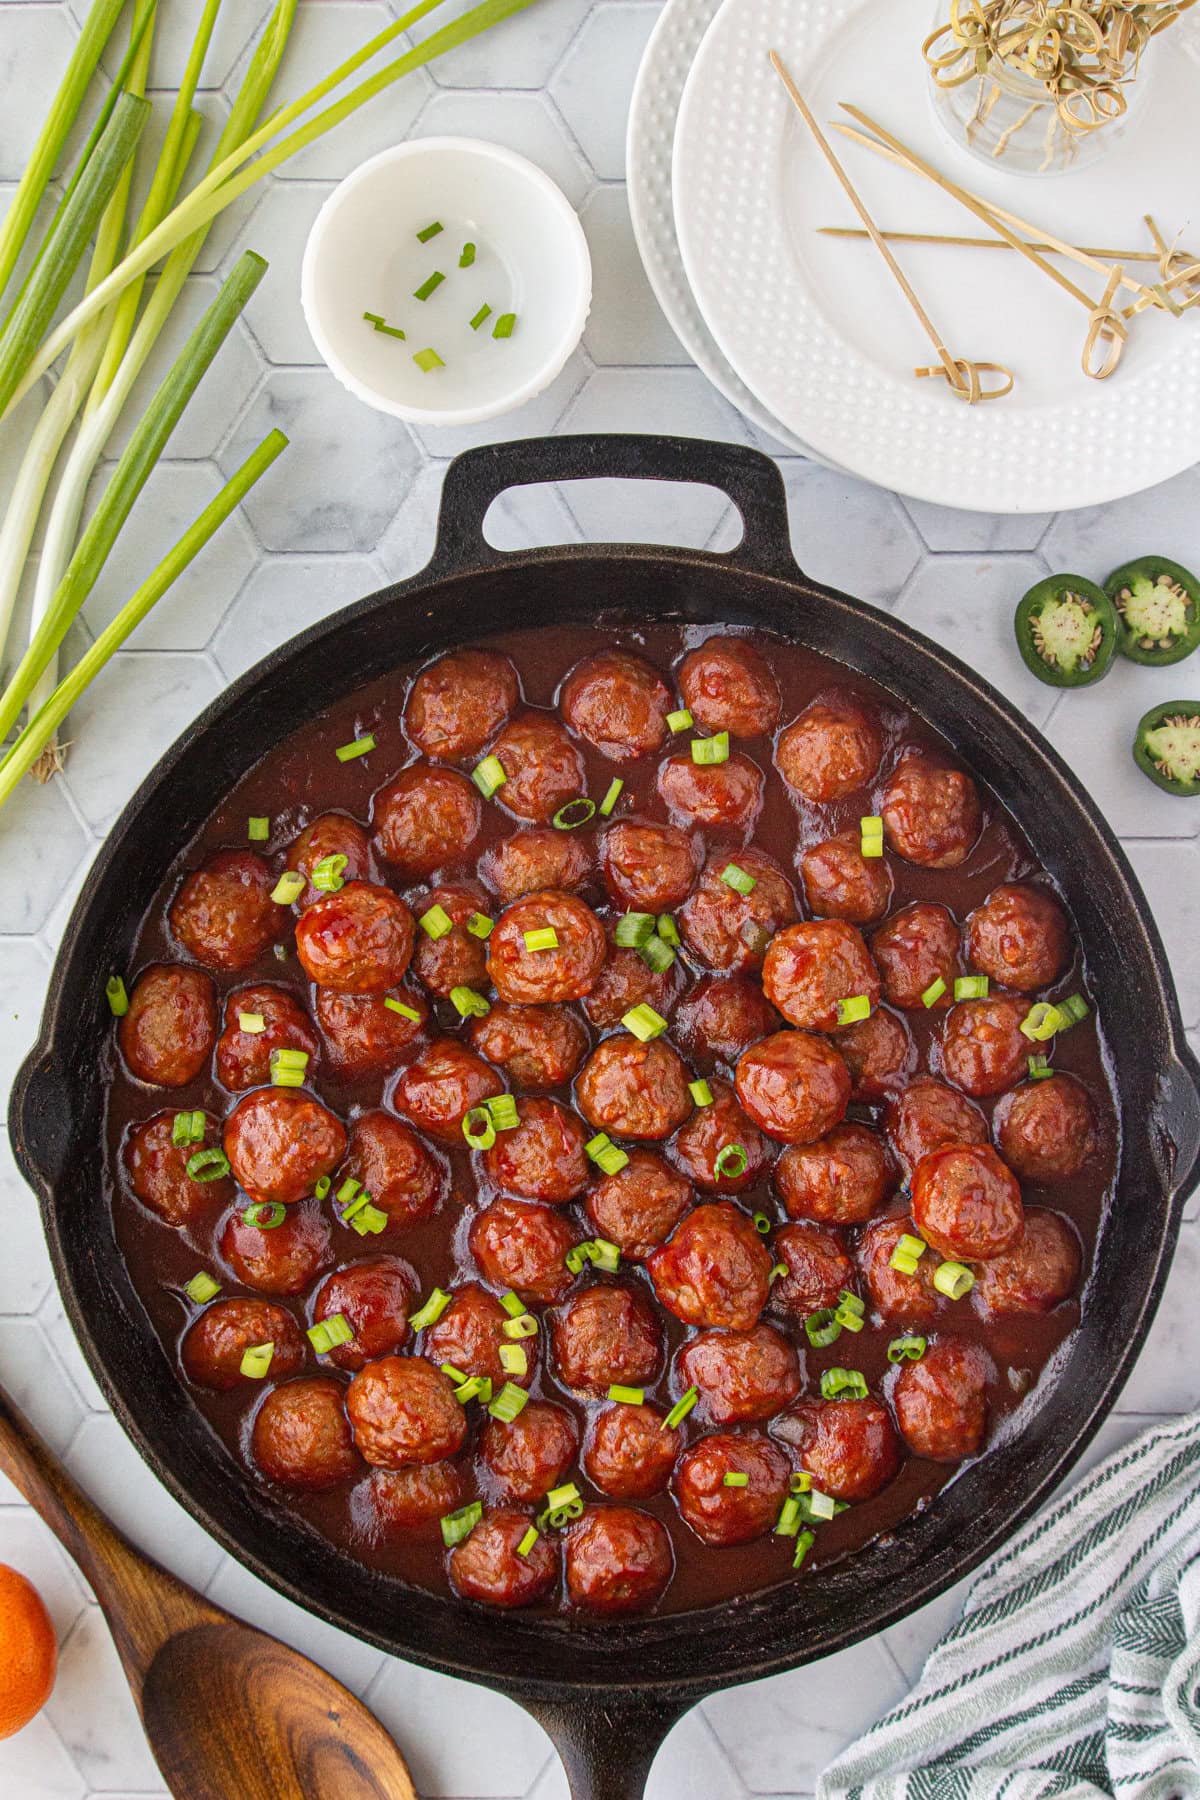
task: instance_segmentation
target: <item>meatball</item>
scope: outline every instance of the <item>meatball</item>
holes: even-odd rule
[[[697,723],[712,732],[727,731],[732,737],[753,737],[771,734],[779,723],[781,703],[777,682],[764,655],[745,639],[723,636],[711,638],[686,656],[677,675],[684,703]]]
[[[415,1272],[408,1263],[397,1257],[381,1256],[362,1259],[330,1275],[318,1290],[313,1307],[314,1324],[340,1315],[354,1333],[352,1341],[334,1347],[329,1353],[329,1360],[345,1370],[358,1371],[368,1362],[400,1349],[409,1335],[407,1314],[420,1285]]]
[[[724,762],[703,764],[695,762],[690,751],[679,751],[662,761],[656,787],[677,826],[717,829],[745,842],[752,832],[763,804],[764,778],[758,766],[747,757],[735,751]]]
[[[163,1111],[130,1129],[123,1147],[123,1160],[134,1195],[169,1225],[181,1226],[201,1221],[229,1203],[235,1192],[234,1183],[226,1175],[213,1180],[197,1180],[187,1173],[188,1160],[198,1152],[216,1147],[220,1141],[220,1127],[205,1114],[203,1138],[178,1145],[174,1142],[176,1111]]]
[[[588,1479],[604,1494],[617,1499],[647,1498],[666,1490],[681,1440],[677,1430],[666,1426],[666,1416],[662,1409],[648,1403],[637,1405],[619,1403],[601,1409],[594,1418],[590,1439],[581,1460]]]
[[[346,1132],[337,1117],[309,1094],[293,1088],[265,1088],[254,1091],[240,1101],[224,1123],[224,1150],[238,1183],[254,1202],[293,1204],[311,1193],[316,1182],[333,1171],[346,1151]]]
[[[868,1500],[896,1476],[902,1459],[896,1432],[887,1406],[874,1397],[828,1401],[815,1398],[802,1401],[775,1424],[778,1435],[796,1450],[801,1465],[812,1477],[817,1489],[846,1503]]]
[[[616,1244],[625,1258],[641,1262],[670,1235],[695,1198],[689,1183],[653,1152],[636,1147],[629,1151],[626,1166],[599,1181],[590,1191],[585,1202],[589,1219],[603,1238]]]
[[[710,1086],[712,1104],[695,1110],[670,1143],[669,1154],[674,1164],[696,1187],[711,1193],[736,1193],[761,1181],[769,1161],[769,1146],[755,1124],[743,1112],[730,1085],[714,1078]]]
[[[590,1612],[611,1615],[647,1610],[663,1595],[672,1577],[674,1561],[670,1535],[660,1520],[635,1508],[612,1505],[588,1506],[567,1534],[563,1555],[567,1597],[572,1605]]]
[[[853,997],[866,997],[873,1009],[879,1003],[879,976],[858,930],[840,919],[797,923],[776,934],[767,949],[763,969],[763,986],[768,999],[789,1022],[807,1030],[832,1031],[839,1022],[839,1001]]]
[[[881,1007],[862,1020],[840,1029],[835,1036],[836,1045],[851,1074],[851,1096],[853,1100],[871,1103],[887,1098],[908,1081],[916,1062],[916,1048],[906,1024],[899,1016]]]
[[[800,1392],[801,1376],[798,1356],[792,1345],[773,1327],[760,1323],[747,1332],[704,1332],[685,1346],[676,1361],[681,1387],[697,1386],[708,1421],[723,1425],[768,1418],[790,1404]]]
[[[664,913],[681,904],[691,890],[700,869],[701,855],[696,836],[675,826],[625,819],[609,828],[604,837],[601,855],[602,870],[607,890],[614,904],[631,910]]]
[[[584,659],[568,675],[560,691],[559,704],[567,724],[609,760],[622,761],[659,751],[669,734],[666,717],[671,708],[671,695],[655,669],[641,658],[619,650],[604,650]]]
[[[737,866],[755,882],[750,894],[743,894],[721,878],[733,859],[723,854],[709,858],[697,887],[680,912],[679,924],[685,942],[697,960],[710,968],[737,971],[761,968],[768,943],[776,932],[797,918],[794,894],[780,867],[764,854],[751,848],[738,852]]]
[[[495,652],[467,649],[449,652],[421,671],[412,683],[403,717],[408,736],[424,756],[457,762],[477,755],[517,705],[520,690],[517,673],[508,656]]]
[[[784,1031],[764,1039],[740,1056],[736,1070],[736,1091],[743,1108],[767,1134],[786,1143],[807,1143],[825,1135],[844,1115],[850,1096],[850,1075],[843,1058],[825,1039],[803,1031]]]
[[[557,1006],[516,1006],[501,1002],[494,1004],[486,1017],[472,1021],[469,1031],[471,1046],[489,1061],[499,1066],[513,1087],[522,1090],[560,1087],[570,1083],[588,1048],[588,1033],[574,1014]]]
[[[999,1148],[1006,1161],[1021,1179],[1040,1182],[1068,1179],[1080,1173],[1095,1153],[1098,1142],[1094,1114],[1086,1089],[1075,1078],[1057,1073],[1042,1080],[1023,1084],[999,1102],[994,1119]]]
[[[918,1361],[906,1363],[891,1394],[900,1431],[913,1454],[938,1462],[955,1462],[974,1455],[982,1448],[987,1414],[986,1385],[990,1366],[985,1353],[977,1346],[952,1337],[935,1341]]]
[[[364,882],[351,882],[335,893],[324,896],[302,914],[296,926],[296,951],[308,977],[320,986],[351,994],[378,994],[397,985],[406,973],[412,956],[415,929],[412,915],[403,901],[388,888]]]
[[[778,1029],[779,1019],[759,986],[747,976],[705,976],[693,987],[674,1013],[674,1032],[693,1065],[708,1072],[718,1063],[733,1064],[747,1047]]]
[[[1027,993],[1052,985],[1065,970],[1071,961],[1070,925],[1062,907],[1051,894],[1031,885],[1015,883],[998,886],[968,918],[966,932],[967,953],[972,965],[999,985]]]
[[[882,918],[890,904],[893,888],[891,872],[884,857],[863,857],[859,831],[849,830],[808,848],[800,857],[798,865],[809,907],[814,915],[844,920],[854,925],[862,925]]]
[[[1022,1235],[1023,1209],[1018,1182],[990,1145],[949,1145],[922,1158],[912,1176],[912,1212],[920,1236],[945,1258],[982,1261],[1011,1249]]]
[[[372,1471],[366,1487],[366,1500],[374,1521],[385,1530],[410,1531],[434,1524],[442,1517],[460,1507],[467,1497],[463,1474],[454,1463],[446,1461],[424,1465],[412,1465],[400,1470],[377,1468]]]
[[[374,1465],[399,1469],[408,1465],[433,1463],[455,1455],[466,1436],[466,1412],[454,1395],[453,1382],[424,1357],[389,1355],[368,1364],[351,1379],[345,1402],[356,1444],[363,1457]]]
[[[558,1404],[534,1401],[527,1404],[511,1423],[489,1418],[483,1429],[480,1441],[480,1453],[495,1482],[497,1495],[501,1500],[528,1503],[539,1502],[562,1481],[576,1459],[579,1442],[578,1427],[568,1411]]]
[[[656,1380],[663,1358],[663,1338],[654,1309],[638,1291],[616,1284],[598,1284],[573,1297],[550,1321],[551,1339],[558,1376],[567,1387],[603,1396],[612,1383],[645,1386]]]
[[[281,933],[286,914],[270,898],[275,881],[264,858],[250,850],[225,850],[210,856],[200,868],[186,877],[168,912],[171,933],[192,957],[207,966],[224,970],[240,970],[255,962]]]
[[[959,966],[960,930],[946,906],[931,902],[917,902],[902,909],[873,933],[870,950],[879,971],[884,997],[895,1007],[923,1012],[928,1011],[923,996],[940,978],[946,989],[930,1006],[943,1009],[952,1003],[954,983]]]
[[[591,1023],[600,1030],[610,1029],[620,1023],[626,1014],[638,1005],[647,1004],[662,1017],[669,1017],[683,983],[682,965],[677,960],[663,970],[653,971],[635,949],[612,945],[591,993],[583,1000],[583,1008]]]
[[[550,889],[523,897],[504,911],[488,941],[488,972],[501,999],[515,1004],[548,1003],[576,1000],[592,991],[608,951],[604,928],[593,912],[578,898],[561,890]],[[532,951],[526,942],[527,934],[545,930],[553,931],[556,942],[548,948]]]
[[[273,1347],[269,1370],[273,1379],[283,1379],[297,1372],[304,1362],[305,1343],[294,1320],[282,1307],[261,1299],[227,1298],[211,1303],[189,1328],[182,1341],[180,1353],[184,1374],[194,1384],[217,1391],[228,1391],[253,1378],[242,1374],[241,1363],[246,1350],[268,1344]]]
[[[510,1288],[527,1301],[551,1303],[563,1299],[575,1279],[565,1265],[565,1257],[579,1236],[564,1214],[543,1205],[505,1197],[493,1202],[472,1220],[468,1238],[471,1253],[486,1279],[499,1288]]]
[[[855,1268],[837,1236],[812,1224],[805,1222],[785,1225],[775,1233],[773,1241],[776,1262],[785,1264],[788,1272],[777,1276],[770,1288],[770,1305],[803,1319],[816,1311],[837,1306],[842,1291],[855,1291]]]
[[[525,711],[513,718],[504,728],[492,746],[492,754],[497,757],[507,777],[495,796],[512,815],[538,823],[548,823],[559,809],[570,800],[583,796],[586,790],[586,772],[582,756],[558,719],[545,712]]]
[[[686,1069],[674,1050],[660,1037],[643,1044],[631,1034],[622,1033],[604,1040],[585,1062],[575,1088],[579,1109],[594,1128],[632,1139],[659,1140],[667,1137],[693,1110]]]
[[[406,879],[425,879],[442,866],[462,860],[479,834],[482,820],[482,803],[479,791],[469,779],[457,771],[418,763],[406,768],[375,794],[372,804],[372,820],[378,852]]]
[[[271,1078],[271,1053],[279,1048],[304,1051],[312,1062],[318,1054],[319,1040],[304,1010],[288,992],[267,983],[235,989],[227,998],[224,1009],[224,1027],[216,1049],[216,1075],[223,1086],[234,1093],[268,1083]],[[250,1018],[253,1029],[245,1029],[240,1022],[243,1017]]]
[[[329,1067],[345,1078],[356,1079],[395,1068],[403,1055],[421,1036],[430,1011],[426,997],[417,989],[402,986],[397,995],[339,993],[321,986],[316,992],[315,1010]],[[402,1014],[387,1004],[393,998],[407,1010]]]
[[[840,1225],[863,1223],[878,1209],[894,1185],[892,1169],[884,1144],[876,1133],[861,1123],[844,1123],[813,1144],[786,1148],[775,1168],[775,1183],[790,1217]]]
[[[369,881],[371,876],[370,842],[367,833],[356,820],[342,813],[328,812],[319,815],[299,833],[287,852],[287,868],[306,877],[308,884],[295,903],[303,910],[318,901],[327,890],[312,886],[312,874],[317,864],[333,856],[346,859],[337,873],[342,884],[352,881]]]
[[[452,922],[452,929],[436,939],[423,930],[417,932],[412,970],[432,993],[445,997],[457,986],[479,988],[487,982],[487,943],[466,929],[467,921],[474,916],[487,913],[487,902],[482,890],[471,883],[436,887],[430,890],[416,907],[418,919],[439,906]]]
[[[315,1200],[306,1200],[291,1209],[279,1225],[269,1230],[246,1222],[241,1210],[232,1212],[223,1227],[219,1245],[221,1255],[242,1284],[260,1292],[282,1295],[302,1294],[333,1261],[331,1225]]]
[[[772,1258],[751,1220],[728,1200],[700,1205],[687,1214],[666,1244],[652,1253],[646,1264],[659,1302],[687,1325],[743,1331],[751,1331],[767,1303]]]
[[[453,1038],[437,1039],[403,1071],[396,1084],[393,1098],[395,1106],[418,1129],[446,1144],[462,1146],[462,1123],[466,1113],[503,1091],[503,1085],[493,1069],[465,1045]]]
[[[959,866],[967,858],[981,830],[982,810],[976,786],[968,774],[920,752],[905,753],[886,784],[881,809],[888,846],[906,860],[919,866],[943,869]]]
[[[455,1591],[464,1598],[507,1609],[528,1605],[544,1597],[555,1583],[558,1571],[558,1553],[552,1538],[540,1533],[525,1557],[518,1552],[532,1522],[527,1512],[513,1508],[501,1508],[485,1514],[479,1524],[453,1550],[448,1559],[449,1576]]]
[[[355,1179],[370,1194],[372,1203],[387,1215],[391,1227],[413,1226],[433,1216],[444,1189],[443,1169],[415,1133],[386,1110],[373,1110],[359,1116],[351,1127],[346,1156],[339,1170],[339,1182],[349,1177]]]
[[[313,1491],[325,1490],[353,1477],[361,1467],[343,1405],[344,1391],[340,1383],[330,1377],[297,1378],[274,1388],[265,1398],[255,1418],[251,1436],[251,1454],[256,1465],[269,1478],[288,1487]]]
[[[502,840],[486,851],[480,861],[480,874],[505,906],[527,894],[549,889],[572,891],[583,885],[592,873],[593,864],[591,844],[579,831],[560,830],[552,826],[530,826]]]
[[[447,1362],[467,1376],[489,1377],[497,1388],[510,1378],[525,1388],[532,1382],[538,1341],[532,1338],[525,1345],[528,1366],[525,1376],[511,1376],[500,1359],[500,1350],[508,1341],[502,1329],[509,1316],[498,1299],[480,1284],[469,1282],[456,1287],[451,1304],[437,1321],[425,1330],[423,1353],[439,1366]]]
[[[117,1041],[129,1072],[138,1080],[157,1086],[184,1087],[196,1078],[209,1060],[217,1035],[217,1006],[211,977],[187,965],[151,965],[138,977],[129,1000],[128,1011],[118,1020]]]
[[[944,1074],[966,1093],[979,1097],[992,1095],[1014,1086],[1026,1073],[1031,1044],[1019,1029],[1030,1009],[1026,1000],[1003,996],[958,1002],[946,1016],[941,1043],[941,1061]]]
[[[584,1147],[588,1137],[579,1119],[554,1100],[533,1098],[521,1101],[517,1127],[497,1133],[495,1144],[483,1154],[483,1168],[488,1180],[501,1190],[527,1198],[560,1204],[578,1197],[587,1186],[590,1170]]]
[[[983,1264],[977,1273],[976,1292],[987,1314],[992,1317],[1047,1312],[1071,1295],[1077,1286],[1082,1262],[1078,1240],[1069,1225],[1059,1215],[1038,1207],[1026,1211],[1022,1236],[1011,1250]]]
[[[773,1529],[786,1496],[792,1467],[784,1453],[762,1433],[714,1434],[701,1438],[683,1456],[676,1475],[676,1498],[681,1517],[698,1537],[709,1546],[730,1546],[750,1541]],[[748,1475],[746,1485],[726,1485],[725,1476],[731,1473]]]
[[[809,802],[826,803],[845,797],[873,780],[883,753],[882,733],[876,713],[849,693],[835,690],[813,700],[780,735],[775,752],[775,763],[787,785]]]
[[[877,1311],[888,1321],[912,1327],[930,1325],[946,1310],[947,1300],[932,1284],[939,1258],[927,1250],[918,1261],[916,1273],[911,1275],[892,1267],[891,1259],[902,1236],[918,1237],[917,1228],[909,1216],[900,1214],[868,1224],[860,1236],[857,1255],[865,1286]]]
[[[909,1176],[925,1156],[948,1145],[982,1145],[988,1142],[987,1124],[980,1109],[965,1096],[932,1077],[924,1076],[912,1082],[889,1106],[885,1116],[885,1128],[890,1146],[902,1170]]]

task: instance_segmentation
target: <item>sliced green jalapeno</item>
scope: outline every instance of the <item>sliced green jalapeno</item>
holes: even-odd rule
[[[1190,655],[1200,643],[1200,581],[1186,568],[1164,557],[1148,556],[1129,561],[1112,572],[1104,584],[1120,616],[1119,648],[1122,654],[1140,664],[1163,666],[1175,663]]]
[[[1149,710],[1138,723],[1133,746],[1134,760],[1148,777],[1166,791],[1184,797],[1200,797],[1200,700],[1176,700],[1162,703]]]
[[[1058,687],[1076,687],[1098,682],[1109,671],[1118,647],[1121,626],[1115,606],[1107,593],[1094,583],[1070,573],[1051,575],[1031,588],[1018,604],[1014,624],[1019,651],[1028,668],[1043,682]]]

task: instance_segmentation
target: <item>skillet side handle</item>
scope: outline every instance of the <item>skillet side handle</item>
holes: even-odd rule
[[[1175,1169],[1173,1179],[1173,1206],[1180,1215],[1184,1204],[1200,1181],[1200,1063],[1186,1048],[1168,1066],[1165,1079],[1165,1123],[1175,1148]]]
[[[591,1698],[584,1689],[572,1701],[554,1702],[520,1696],[520,1701],[550,1736],[566,1770],[572,1800],[642,1800],[652,1763],[671,1729],[693,1702],[642,1694],[632,1689],[623,1694]]]
[[[770,457],[746,446],[715,441],[635,434],[602,434],[521,440],[484,446],[463,453],[448,466],[442,491],[436,546],[428,573],[442,575],[504,561],[504,553],[494,550],[483,537],[483,521],[492,502],[509,488],[547,482],[610,478],[696,483],[715,487],[731,500],[742,517],[744,533],[741,543],[723,559],[748,570],[795,581],[799,573],[790,546],[786,491],[780,471]]]

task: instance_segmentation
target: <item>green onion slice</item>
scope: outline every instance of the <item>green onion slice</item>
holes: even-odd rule
[[[955,978],[953,992],[955,1001],[987,998],[989,991],[989,981],[987,976],[976,975]]]
[[[838,1512],[838,1504],[832,1496],[814,1488],[808,1494],[798,1497],[798,1504],[802,1519],[817,1522],[829,1522]]]
[[[867,815],[860,817],[859,823],[861,838],[882,838],[884,829],[883,817],[879,815]]]
[[[276,1047],[270,1051],[269,1064],[272,1085],[298,1087],[304,1084],[310,1058],[308,1052],[289,1047]]]
[[[670,1410],[663,1421],[661,1429],[676,1429],[699,1402],[699,1389],[695,1386],[690,1386]]]
[[[392,996],[385,996],[383,1001],[384,1007],[402,1017],[416,1023],[421,1023],[421,1015],[418,1010]]]
[[[702,1078],[689,1083],[689,1092],[695,1105],[701,1108],[710,1106],[715,1102],[709,1083]]]
[[[529,1362],[528,1353],[521,1344],[505,1343],[499,1347],[499,1358],[501,1366],[507,1374],[520,1377],[528,1374]]]
[[[530,1524],[517,1547],[517,1555],[523,1558],[527,1558],[538,1540],[540,1535],[536,1527]]]
[[[666,716],[666,722],[672,734],[680,733],[691,728],[694,722],[691,712],[685,708],[671,711]]]
[[[417,240],[424,243],[429,241],[444,230],[440,221],[434,221],[416,233]]]
[[[897,1241],[889,1261],[890,1267],[899,1272],[911,1275],[916,1274],[918,1261],[927,1248],[926,1242],[906,1232]]]
[[[714,1160],[714,1170],[716,1174],[731,1180],[740,1178],[746,1171],[749,1165],[749,1157],[744,1147],[736,1143],[724,1145]]]
[[[511,1094],[503,1093],[483,1101],[483,1106],[497,1131],[505,1131],[517,1128],[520,1122],[516,1099]]]
[[[242,1032],[252,1035],[258,1035],[266,1030],[266,1019],[262,1013],[252,1012],[238,1012],[238,1026]]]
[[[198,1182],[207,1183],[222,1179],[230,1174],[230,1164],[223,1151],[214,1147],[199,1150],[187,1159],[186,1170],[189,1177]]]
[[[730,1488],[743,1488],[749,1486],[749,1475],[745,1472],[728,1471],[723,1476],[723,1486]]]
[[[263,842],[268,841],[270,834],[270,818],[265,816],[250,816],[248,820],[248,839],[252,842]]]
[[[609,1400],[616,1403],[640,1406],[644,1404],[644,1388],[629,1386],[622,1384],[613,1384],[609,1387],[607,1396]]]
[[[565,1261],[567,1268],[574,1274],[580,1273],[586,1261],[606,1272],[615,1272],[619,1266],[620,1254],[618,1246],[607,1240],[598,1238],[584,1241],[572,1247],[566,1254]]]
[[[802,1566],[810,1549],[815,1540],[815,1534],[810,1530],[806,1529],[799,1534],[796,1540],[793,1562],[793,1568],[798,1569]]]
[[[488,916],[479,912],[473,912],[466,921],[466,929],[469,934],[481,940],[488,940],[494,928],[494,921]]]
[[[709,766],[727,762],[730,752],[728,731],[723,731],[705,739],[693,739],[691,743],[691,756],[694,764]]]
[[[539,1330],[537,1318],[528,1311],[503,1321],[501,1328],[503,1336],[510,1340],[520,1340],[535,1337]]]
[[[559,945],[556,929],[552,925],[523,932],[524,945],[527,952],[535,953],[558,949]]]
[[[864,860],[873,859],[881,859],[884,854],[884,842],[882,837],[868,836],[864,834],[860,839],[860,855]]]
[[[1052,1066],[1044,1055],[1032,1055],[1027,1060],[1028,1076],[1030,1080],[1041,1080],[1049,1078],[1054,1072]]]
[[[664,942],[675,948],[679,947],[681,943],[680,934],[674,917],[669,913],[665,913],[657,918],[656,925],[657,934]]]
[[[113,1016],[118,1018],[123,1016],[129,1011],[129,1001],[124,982],[120,976],[112,976],[106,983],[105,993],[108,1005]]]
[[[787,1263],[783,1262],[778,1262],[774,1264],[769,1272],[768,1279],[769,1285],[773,1284],[775,1280],[781,1277],[786,1277],[789,1273],[789,1267]]]
[[[336,1197],[338,1204],[344,1204],[353,1200],[362,1190],[362,1183],[354,1177],[347,1177],[339,1187]]]
[[[282,906],[290,906],[296,901],[307,885],[305,876],[293,871],[285,871],[279,878],[270,896],[273,902]]]
[[[757,885],[756,880],[738,865],[730,862],[721,872],[720,880],[735,891],[744,896],[749,895]]]
[[[638,950],[639,957],[653,973],[662,974],[672,967],[676,959],[676,950],[660,937],[656,935],[648,939]]]
[[[511,1381],[506,1381],[488,1407],[489,1415],[505,1423],[510,1423],[515,1420],[528,1402],[528,1394],[523,1388]]]
[[[492,331],[493,339],[506,339],[512,336],[516,322],[516,315],[513,311],[499,315]]]
[[[613,778],[598,808],[600,815],[606,817],[610,816],[625,785],[623,779]]]
[[[656,924],[655,916],[649,913],[631,912],[623,915],[618,919],[614,928],[614,940],[618,946],[639,948],[654,935]]]
[[[317,1355],[326,1355],[339,1346],[353,1342],[354,1338],[353,1330],[343,1315],[339,1313],[318,1322],[307,1329],[306,1334],[314,1350]]]
[[[455,1387],[455,1397],[464,1406],[477,1399],[485,1405],[492,1401],[493,1385],[491,1378],[486,1376],[471,1376]]]
[[[463,246],[459,259],[459,268],[465,268],[472,266],[476,259],[476,246],[474,242],[468,241]]]
[[[1089,1016],[1089,1006],[1080,994],[1076,993],[1070,996],[1059,1004],[1060,1015],[1066,1018],[1072,1024],[1078,1023]]]
[[[467,1143],[473,1150],[482,1151],[489,1149],[496,1142],[496,1129],[486,1109],[482,1105],[468,1110],[462,1118],[462,1133]]]
[[[427,301],[436,290],[446,279],[444,273],[438,270],[433,270],[414,292],[413,297],[423,302]]]
[[[491,1009],[490,1004],[487,999],[468,986],[458,985],[451,988],[449,997],[459,1015],[464,1018],[473,1017],[481,1018],[487,1016]]]
[[[287,1215],[287,1208],[283,1203],[275,1201],[266,1203],[253,1203],[244,1209],[241,1215],[242,1223],[261,1230],[272,1230],[281,1226]]]
[[[206,1126],[205,1114],[200,1111],[184,1111],[176,1114],[172,1126],[172,1142],[177,1148],[203,1140]]]
[[[570,830],[575,829],[589,822],[596,815],[596,804],[587,796],[579,796],[566,803],[555,812],[552,818],[552,825],[558,830]]]
[[[499,758],[494,755],[488,755],[475,767],[471,778],[484,798],[491,798],[506,781],[507,777]]]
[[[789,1495],[783,1502],[773,1534],[788,1537],[794,1537],[798,1531],[801,1519],[800,1503],[796,1497]]]
[[[865,1322],[860,1312],[856,1312],[843,1303],[835,1310],[835,1318],[841,1328],[856,1334],[863,1330]]]
[[[319,1201],[325,1200],[331,1189],[332,1184],[330,1175],[324,1175],[317,1180],[314,1187],[314,1196]]]
[[[471,330],[478,331],[483,324],[492,313],[492,307],[485,302],[470,321]]]
[[[797,1471],[790,1476],[789,1491],[795,1495],[807,1494],[812,1489],[812,1475],[806,1471]]]
[[[197,1305],[203,1305],[220,1293],[221,1284],[217,1282],[206,1271],[199,1271],[187,1282],[184,1291],[189,1299]]]
[[[772,1228],[772,1222],[768,1215],[763,1212],[759,1211],[753,1214],[753,1222],[756,1230],[763,1236],[769,1235]]]
[[[841,1323],[834,1308],[823,1308],[807,1316],[804,1321],[805,1332],[809,1342],[815,1348],[824,1348],[835,1342],[841,1333]]]
[[[376,747],[376,741],[373,735],[367,734],[351,742],[336,748],[335,753],[337,760],[344,763],[370,754]]]
[[[436,1323],[451,1304],[452,1294],[435,1286],[421,1308],[409,1316],[408,1324],[414,1332],[418,1332]]]
[[[437,941],[451,933],[454,927],[452,919],[439,903],[435,903],[419,917],[418,924],[432,941]]]
[[[919,1360],[924,1354],[927,1347],[927,1340],[924,1336],[912,1335],[898,1336],[890,1341],[887,1348],[887,1356],[890,1363],[898,1363],[908,1360]]]
[[[243,1353],[240,1363],[240,1373],[249,1379],[260,1380],[265,1378],[271,1365],[274,1353],[274,1342],[270,1341],[262,1344],[248,1347]]]
[[[446,1548],[452,1548],[467,1538],[482,1518],[482,1503],[477,1499],[467,1505],[441,1517],[440,1522],[441,1534]]]
[[[313,867],[310,877],[312,886],[319,891],[330,893],[337,892],[345,885],[343,873],[349,862],[348,856],[342,852],[322,857]]]
[[[389,1217],[385,1212],[371,1204],[369,1196],[365,1196],[363,1204],[355,1209],[349,1222],[356,1233],[361,1236],[379,1234],[387,1228]]]
[[[444,367],[444,361],[433,347],[426,347],[414,354],[412,359],[423,372],[432,372],[435,368]]]
[[[528,1309],[525,1303],[511,1290],[506,1290],[500,1297],[500,1302],[505,1312],[511,1318],[517,1318],[527,1313]]]
[[[938,1291],[954,1301],[964,1298],[974,1285],[975,1278],[971,1269],[959,1262],[948,1260],[942,1262],[935,1271],[933,1277],[933,1285]]]
[[[866,1398],[868,1394],[866,1379],[859,1370],[839,1367],[834,1367],[821,1372],[821,1396],[826,1399],[857,1398]]]
[[[1040,1002],[1032,1006],[1019,1028],[1023,1035],[1033,1042],[1044,1042],[1054,1037],[1063,1026],[1064,1016],[1055,1004],[1047,1002]]]
[[[868,1018],[871,1011],[871,1004],[868,995],[857,995],[841,999],[837,1003],[837,1025],[842,1026],[859,1022]]]
[[[546,1507],[537,1519],[540,1527],[560,1528],[581,1515],[583,1510],[583,1499],[574,1483],[568,1483],[551,1490],[546,1496]]]
[[[930,1008],[945,995],[947,988],[945,980],[939,976],[923,991],[921,996],[922,1002],[926,1009]]]
[[[621,1023],[641,1042],[647,1042],[665,1032],[667,1028],[667,1021],[647,1004],[643,1003],[634,1007],[622,1017]]]

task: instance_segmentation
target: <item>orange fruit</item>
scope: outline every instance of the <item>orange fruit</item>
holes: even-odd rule
[[[53,1689],[57,1666],[57,1644],[54,1629],[42,1599],[30,1582],[14,1568],[0,1564],[0,1740],[19,1732],[42,1708]]]

